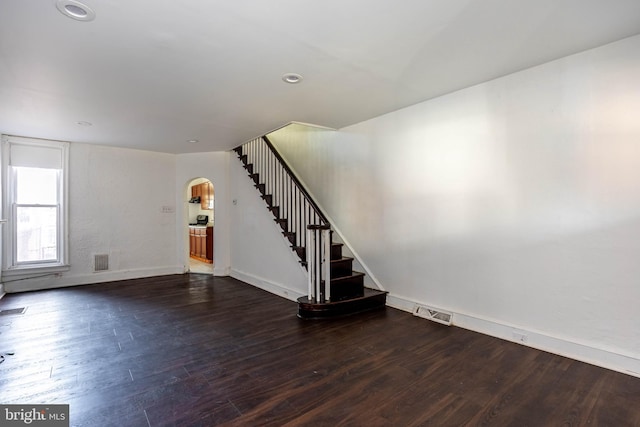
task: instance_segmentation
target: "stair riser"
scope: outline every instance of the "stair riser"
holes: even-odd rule
[[[362,274],[346,278],[342,278],[338,280],[332,279],[331,282],[331,300],[340,300],[350,298],[361,297],[364,292],[364,283]]]
[[[333,243],[331,247],[331,260],[338,260],[342,258],[343,257],[342,252],[342,244]]]
[[[331,260],[339,260],[343,258],[342,253],[342,244],[334,243],[333,243],[331,247]],[[301,259],[305,259],[306,255],[306,249],[304,248],[296,248],[296,251]]]
[[[352,258],[348,258],[338,261],[331,261],[331,277],[334,278],[343,277],[351,275],[353,270],[352,266],[353,260]]]

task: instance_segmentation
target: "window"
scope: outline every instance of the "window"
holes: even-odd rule
[[[4,275],[37,271],[58,271],[66,268],[67,248],[66,232],[67,228],[67,183],[68,143],[6,136],[3,139],[3,166],[5,181],[5,192],[4,211],[7,218],[8,226],[5,230],[5,250]]]

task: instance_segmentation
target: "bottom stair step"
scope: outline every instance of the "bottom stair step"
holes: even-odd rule
[[[364,290],[364,296],[334,302],[322,303],[316,303],[311,301],[305,296],[298,298],[298,317],[305,319],[319,319],[332,318],[349,315],[366,311],[383,308],[385,307],[387,292],[366,288]]]

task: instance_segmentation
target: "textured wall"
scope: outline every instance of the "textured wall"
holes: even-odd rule
[[[175,258],[175,213],[162,213],[162,206],[175,206],[175,155],[77,143],[72,143],[70,147],[69,172],[69,230],[70,270],[61,275],[6,283],[6,291],[15,291],[65,286],[135,277],[174,273],[182,271]],[[109,270],[97,273],[93,272],[93,254],[109,254]]]
[[[381,283],[397,300],[425,302],[471,317],[523,329],[527,331],[628,357],[637,365],[640,358],[640,325],[637,314],[640,270],[640,126],[640,37],[635,37],[481,84],[334,132],[291,126],[270,136]]]

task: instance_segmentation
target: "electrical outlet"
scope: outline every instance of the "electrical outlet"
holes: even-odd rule
[[[164,213],[174,213],[174,210],[173,206],[162,206],[161,208],[161,212]]]

